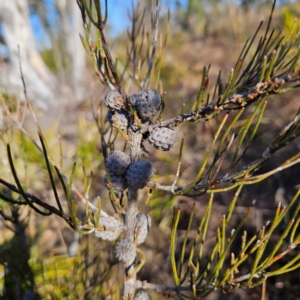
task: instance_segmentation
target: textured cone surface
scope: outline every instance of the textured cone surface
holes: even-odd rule
[[[151,118],[157,113],[160,108],[161,104],[161,98],[159,94],[154,90],[148,90],[140,94],[135,94],[130,97],[133,106],[136,110],[140,118]]]
[[[127,111],[123,109],[118,110],[120,111],[109,111],[107,117],[111,125],[115,126],[116,122],[120,129],[125,130],[129,127],[128,126],[129,115]]]
[[[155,172],[156,171],[151,162],[145,159],[140,159],[129,166],[126,173],[126,178],[128,185],[132,186],[133,188],[140,189],[144,188],[147,184],[152,178]]]
[[[115,248],[115,255],[119,260],[120,261],[132,263],[135,259],[136,255],[136,247],[133,242],[128,239],[121,239],[117,244]]]
[[[121,151],[117,150],[110,152],[106,159],[106,165],[109,171],[114,173],[117,175],[122,176],[120,175],[125,175],[127,169],[131,162],[130,158],[128,155]]]
[[[137,100],[143,96],[140,94],[134,94],[130,96],[129,97],[129,98],[133,107],[135,107]]]
[[[115,90],[110,90],[106,95],[104,101],[106,106],[111,109],[115,109],[119,110],[122,106],[124,102],[122,95],[117,91]]]
[[[122,193],[128,186],[126,181],[124,177],[119,176],[112,172],[109,173],[110,177],[110,181],[112,184],[113,189],[117,192],[118,192]],[[104,180],[104,184],[108,189],[108,183],[107,176],[105,176]]]
[[[138,292],[134,298],[134,300],[152,300],[151,296],[145,291],[141,291],[139,292]]]
[[[135,229],[135,233],[137,237],[137,244],[139,245],[143,243],[146,239],[150,228],[151,226],[151,220],[150,215],[138,213],[136,217],[137,220]]]
[[[151,145],[160,150],[167,151],[168,151],[173,147],[175,143],[177,138],[177,134],[175,130],[165,127],[157,127],[152,130],[149,136],[148,140]]]
[[[108,228],[108,230],[101,231],[96,229],[95,232],[96,237],[100,238],[104,240],[108,240],[113,241],[111,240],[116,240],[122,231],[124,226],[124,225],[122,222],[115,218],[111,217],[101,217],[99,222],[99,226],[104,226]]]

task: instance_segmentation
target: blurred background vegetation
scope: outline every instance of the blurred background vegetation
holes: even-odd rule
[[[99,111],[106,91],[99,83],[94,73],[91,59],[86,56],[78,36],[82,29],[75,1],[43,0],[13,0],[18,6],[9,8],[0,0],[0,88],[1,96],[8,104],[13,116],[17,116],[24,112],[22,86],[15,46],[20,43],[20,55],[29,96],[51,153],[58,164],[60,157],[60,139],[63,145],[64,173],[69,175],[74,161],[78,164],[75,183],[79,191],[83,186],[83,165],[87,173],[94,172],[90,196],[91,201],[101,196],[104,210],[113,214],[103,180],[105,173],[102,157],[99,153],[100,138],[92,110]],[[104,299],[106,295],[112,295],[112,300],[120,297],[119,288],[116,284],[122,273],[113,255],[113,245],[90,236],[79,236],[71,231],[63,221],[52,216],[45,218],[25,208],[19,208],[0,201],[1,222],[0,227],[0,299],[23,299],[28,290],[35,290],[42,299]],[[159,66],[163,88],[167,93],[167,104],[164,118],[180,113],[182,103],[189,107],[197,95],[204,65],[211,64],[210,74],[212,83],[220,70],[225,74],[233,67],[245,40],[252,36],[261,20],[266,20],[269,14],[272,1],[200,1],[196,0],[176,1],[163,1],[163,13],[170,7],[171,20],[168,29],[168,37]],[[149,236],[143,247],[147,261],[138,278],[156,283],[172,284],[171,268],[168,258],[168,243],[172,207],[180,203],[187,220],[191,206],[195,201],[197,218],[201,218],[208,196],[194,198],[165,196],[162,192],[153,192],[145,210],[152,217],[153,223]],[[25,137],[7,117],[0,101],[0,176],[13,183],[6,153],[6,144],[10,142],[15,158],[15,162],[21,180],[30,192],[55,206],[43,158],[29,139]],[[256,232],[273,214],[278,202],[285,204],[291,199],[299,182],[299,166],[297,165],[253,186],[247,186],[240,197],[232,226],[237,223],[255,198],[257,203],[251,219],[247,224],[247,232]],[[270,100],[256,139],[243,164],[251,161],[260,154],[282,127],[290,121],[298,107],[299,99],[297,93],[274,97]],[[205,154],[206,146],[213,138],[212,134],[219,123],[218,118],[201,125],[186,124],[177,131],[180,137],[185,137],[182,174],[181,179],[187,182],[194,177]],[[125,66],[128,43],[127,27],[130,23],[127,11],[131,6],[130,1],[109,1],[109,39],[113,54],[120,59],[120,67]],[[268,299],[295,299],[300,296],[300,271],[267,280]],[[176,165],[179,143],[169,154],[154,151],[150,154],[157,171],[156,180],[166,183],[171,183],[176,172]],[[274,27],[288,34],[295,18],[300,16],[300,1],[279,1],[275,10]],[[222,216],[226,211],[234,193],[228,192],[216,195],[210,229],[211,240]],[[205,299],[260,299],[260,288],[222,295],[215,291]],[[264,172],[275,167],[277,159],[285,160],[299,149],[300,143],[295,141],[269,161],[260,172]],[[11,9],[24,23],[34,39],[34,43],[29,44],[28,37],[19,23],[3,15]],[[37,139],[34,121],[28,112],[24,120],[25,129]],[[137,88],[132,84],[126,87],[129,94],[137,92]],[[43,92],[36,88],[39,84],[36,78],[43,80]],[[186,226],[184,217],[179,227],[183,230]],[[148,1],[143,0],[141,6],[149,7]],[[168,25],[163,17],[160,28]],[[15,29],[7,32],[11,25]],[[40,72],[49,74],[42,77]],[[36,72],[37,77],[30,76]]]

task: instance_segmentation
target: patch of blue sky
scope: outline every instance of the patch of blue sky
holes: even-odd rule
[[[0,57],[5,58],[3,59],[7,59],[8,57],[8,52],[7,48],[4,44],[0,43]],[[4,35],[3,34],[3,29],[0,23],[0,36]]]
[[[131,11],[132,7],[132,0],[108,0],[108,23],[110,28],[109,33],[113,37],[115,37],[126,30],[130,25],[130,19],[129,21],[128,11]],[[41,21],[38,15],[31,11],[31,25],[33,29],[33,33],[38,45],[39,50],[51,48],[51,42],[48,35],[46,34]],[[53,0],[45,0],[46,9],[48,14],[47,19],[50,25],[54,25],[57,18],[58,17]],[[180,3],[182,7],[186,7],[187,3],[187,0],[162,0],[162,13],[166,13],[168,7],[172,12],[176,9],[176,3]],[[134,1],[135,4],[138,1]],[[100,1],[103,3],[105,1]]]
[[[126,30],[130,25],[130,21],[128,17],[128,11],[132,10],[132,0],[119,1],[121,0],[108,0],[108,18],[111,29],[110,34],[114,37]],[[178,2],[184,9],[187,5],[188,1],[186,0],[162,0],[162,13],[166,13],[168,7],[171,12],[175,10]],[[135,4],[138,1],[134,1]]]
[[[35,38],[37,46],[38,46],[38,50],[47,49],[51,48],[51,42],[49,37],[46,33],[43,27],[43,25],[38,15],[34,14],[32,14],[30,20],[32,29],[33,29],[34,38]]]

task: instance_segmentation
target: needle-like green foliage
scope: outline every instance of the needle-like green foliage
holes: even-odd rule
[[[176,293],[179,298],[197,299],[206,296],[216,289],[226,292],[231,292],[239,288],[251,288],[258,285],[262,286],[262,300],[266,296],[267,278],[292,271],[300,267],[300,255],[294,250],[300,242],[299,229],[300,218],[299,189],[285,208],[279,203],[272,221],[268,222],[252,235],[244,227],[253,212],[254,202],[233,229],[231,224],[242,189],[246,186],[260,182],[273,175],[300,162],[300,152],[277,161],[277,166],[271,170],[258,173],[262,166],[280,150],[300,136],[300,115],[299,104],[295,105],[295,114],[259,155],[246,163],[244,159],[254,144],[268,106],[267,102],[270,96],[283,94],[300,87],[300,57],[299,36],[294,25],[288,38],[272,29],[272,19],[275,5],[274,1],[266,28],[261,36],[262,21],[254,34],[245,44],[227,79],[220,74],[210,94],[210,65],[204,66],[197,95],[190,109],[183,104],[180,114],[168,119],[164,119],[164,113],[169,107],[160,77],[161,60],[164,54],[163,49],[167,41],[168,29],[162,38],[159,34],[161,6],[159,0],[152,2],[150,33],[146,33],[145,22],[146,10],[141,10],[140,6],[134,7],[130,16],[132,25],[129,36],[127,61],[123,62],[118,58],[114,58],[107,41],[105,29],[108,15],[107,1],[91,0],[76,0],[81,13],[85,35],[80,35],[83,46],[90,57],[99,82],[111,90],[104,102],[109,110],[107,116],[101,107],[94,115],[101,141],[100,151],[106,163],[106,173],[104,184],[115,215],[108,215],[103,209],[103,201],[98,197],[96,206],[89,197],[92,181],[83,168],[83,191],[78,190],[75,183],[78,175],[75,162],[69,175],[63,172],[63,149],[60,141],[60,164],[56,164],[52,158],[44,136],[36,120],[40,143],[36,142],[25,129],[20,118],[15,118],[4,101],[3,107],[9,119],[32,141],[43,157],[57,208],[27,192],[19,178],[11,147],[7,144],[7,153],[10,169],[16,186],[0,176],[0,197],[3,201],[16,205],[27,205],[37,213],[46,216],[54,214],[65,220],[70,227],[81,234],[95,233],[98,238],[116,242],[116,257],[124,263],[122,299],[135,299],[137,289]],[[140,249],[139,241],[151,230],[151,217],[145,213],[141,219],[140,214],[151,199],[155,202],[155,192],[161,202],[161,194],[169,194],[172,199],[176,196],[195,197],[210,195],[200,219],[196,218],[196,204],[193,205],[179,244],[179,227],[183,209],[174,206],[170,232],[169,257],[175,285],[166,286],[163,282],[155,284],[137,279],[137,273],[148,263],[146,253]],[[175,129],[185,122],[190,122],[191,128],[202,126],[216,117],[219,125],[214,129],[211,141],[193,179],[181,178],[185,155],[185,143],[183,138],[178,151],[177,169],[172,184],[163,184],[163,176],[159,179],[145,143],[148,139],[150,146],[168,152],[174,146],[177,136]],[[208,240],[210,226],[214,212],[213,206],[216,194],[235,191],[226,213],[222,215],[212,237]],[[144,204],[139,204],[139,194],[151,188]],[[128,95],[128,87],[132,83],[138,90],[136,94]],[[275,234],[279,236],[274,247],[270,250],[271,237]],[[111,156],[120,144],[124,155]],[[241,245],[238,251],[233,251],[233,245],[241,238]],[[4,189],[20,196],[17,200],[7,195]],[[84,213],[79,217],[80,201],[84,206]],[[292,257],[287,262],[284,258],[292,253]],[[283,222],[291,214],[289,224]],[[67,203],[68,213],[64,207],[63,203]],[[128,163],[124,168],[124,156]],[[64,193],[58,193],[59,185]],[[119,66],[125,67],[120,73]],[[278,96],[271,101],[277,101]]]

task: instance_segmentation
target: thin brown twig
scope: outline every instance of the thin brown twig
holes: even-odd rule
[[[151,15],[152,19],[153,34],[152,41],[152,50],[149,62],[148,63],[148,69],[146,77],[143,84],[141,88],[141,91],[144,91],[148,86],[152,70],[154,62],[155,55],[157,46],[157,40],[159,28],[159,19],[161,7],[161,5],[160,1],[157,1],[157,3],[154,9],[155,10],[153,13],[153,10]]]
[[[27,90],[23,73],[22,69],[21,58],[20,50],[20,46],[18,44],[18,54],[19,66],[21,78],[23,86],[23,90],[25,98],[25,109],[23,115],[21,119],[21,125],[23,124],[26,114],[27,110],[27,106],[29,102],[28,100],[27,91]]]

